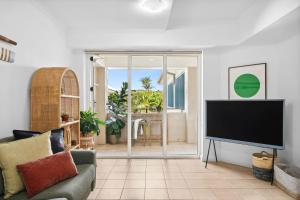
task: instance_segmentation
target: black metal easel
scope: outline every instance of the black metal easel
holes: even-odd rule
[[[205,168],[207,168],[208,160],[210,151],[211,141],[213,141],[213,143],[215,155],[216,162],[218,162],[216,150],[215,145],[215,141],[211,139],[210,138],[209,145],[207,155],[206,161]]]
[[[273,153],[272,166],[272,174],[271,181],[271,185],[273,185],[274,177],[274,163],[275,159],[277,156],[277,149],[273,149]]]

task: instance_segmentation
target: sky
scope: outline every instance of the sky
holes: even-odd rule
[[[140,79],[144,77],[148,77],[152,80],[153,90],[162,90],[163,86],[157,83],[159,79],[162,72],[162,70],[156,69],[147,69],[137,70],[133,69],[131,79],[132,77],[132,89],[134,90],[143,89],[142,86]],[[109,69],[108,72],[108,84],[111,88],[115,89],[120,90],[122,83],[123,82],[127,82],[128,78],[128,70],[124,69]]]

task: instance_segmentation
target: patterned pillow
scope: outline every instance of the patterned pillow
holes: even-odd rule
[[[24,186],[21,179],[16,167],[17,165],[25,163],[39,159],[47,156],[52,155],[50,140],[50,136],[51,132],[49,132],[42,134],[38,136],[6,143],[0,143],[0,166],[2,170],[2,176],[3,174],[5,192],[4,198],[6,199],[19,192],[23,190]]]

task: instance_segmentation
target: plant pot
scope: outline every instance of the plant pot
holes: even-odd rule
[[[157,112],[161,112],[162,111],[162,107],[158,106],[159,107],[156,107]]]
[[[94,137],[90,134],[86,134],[88,135],[81,135],[80,140],[80,147],[84,149],[92,148],[93,150],[94,146]]]
[[[62,120],[62,121],[67,122],[68,122],[69,118],[69,115],[63,115],[61,116]]]
[[[119,142],[119,138],[115,135],[110,135],[109,138],[110,143],[113,144],[117,144]]]

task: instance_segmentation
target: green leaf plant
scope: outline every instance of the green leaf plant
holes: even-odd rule
[[[80,130],[82,135],[85,136],[89,135],[90,134],[94,134],[99,135],[100,133],[100,125],[105,125],[105,122],[101,121],[100,119],[96,117],[97,113],[94,112],[90,109],[86,111],[81,111],[80,114]]]

